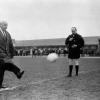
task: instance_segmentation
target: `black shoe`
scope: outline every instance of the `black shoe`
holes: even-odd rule
[[[2,86],[0,86],[0,89],[4,89],[8,87]]]
[[[17,75],[18,79],[21,79],[24,73],[24,71],[21,72]]]
[[[73,76],[69,74],[68,76],[67,74],[67,77],[71,77]]]
[[[78,74],[74,75],[77,76],[78,76]]]

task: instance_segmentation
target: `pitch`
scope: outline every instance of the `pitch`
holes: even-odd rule
[[[25,70],[25,73],[23,77],[20,81],[11,73],[7,72],[5,73],[4,84],[11,88],[12,87],[20,85],[25,86],[25,85],[27,86],[16,91],[14,89],[14,92],[10,94],[13,95],[15,93],[19,94],[19,90],[21,94],[24,90],[25,92],[25,93],[32,90],[32,88],[34,88],[33,91],[34,90],[39,87],[39,89],[37,90],[44,88],[47,90],[52,87],[51,83],[52,84],[56,86],[60,86],[58,85],[61,84],[64,86],[65,82],[66,82],[66,88],[70,86],[71,87],[76,86],[78,89],[77,85],[74,85],[78,82],[77,81],[83,82],[79,85],[83,85],[88,79],[88,83],[85,83],[86,84],[84,85],[89,84],[88,88],[90,86],[91,82],[95,77],[94,78],[92,72],[99,71],[100,69],[100,58],[81,58],[80,61],[80,67],[79,76],[76,80],[73,72],[73,77],[70,79],[66,78],[68,79],[65,80],[63,76],[67,75],[68,73],[68,61],[67,57],[59,57],[59,59],[54,63],[50,63],[44,58],[46,57],[32,57],[34,58],[28,57],[15,57],[14,62],[23,69]],[[29,84],[33,84],[31,89]],[[15,100],[13,99],[7,99],[10,100]],[[85,75],[87,79],[85,79]],[[43,84],[40,82],[44,82]],[[90,90],[92,88],[91,86]],[[88,74],[91,73],[92,73],[92,74]],[[85,81],[81,81],[84,80],[85,80]],[[70,84],[68,83],[71,82]],[[70,85],[73,84],[72,86]],[[83,76],[83,79],[82,78]],[[96,79],[95,80],[96,82]],[[53,81],[50,81],[51,80]],[[34,84],[33,83],[36,83]],[[61,89],[61,86],[60,87]]]

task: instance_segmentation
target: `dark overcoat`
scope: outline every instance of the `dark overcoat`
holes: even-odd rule
[[[5,30],[5,35],[4,37],[1,30],[0,33],[0,60],[7,58],[13,58],[14,54],[14,49],[12,41],[10,34],[6,31]]]

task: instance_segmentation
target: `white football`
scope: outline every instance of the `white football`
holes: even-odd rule
[[[55,62],[58,58],[58,54],[54,53],[50,53],[47,57],[47,60],[51,62]]]

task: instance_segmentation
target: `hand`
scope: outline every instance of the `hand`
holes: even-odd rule
[[[13,63],[12,59],[8,57],[6,58],[4,58],[4,62],[7,63]]]
[[[71,46],[73,47],[71,48],[76,48],[78,46],[75,44]]]
[[[72,41],[73,39],[74,38],[70,38],[69,41]]]

